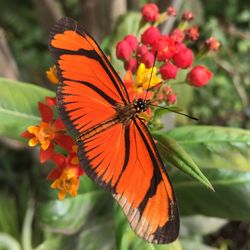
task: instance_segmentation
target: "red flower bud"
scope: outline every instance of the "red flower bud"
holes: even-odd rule
[[[162,77],[164,80],[171,79],[175,79],[178,72],[178,67],[177,67],[174,65],[168,62],[166,63],[160,68],[160,72],[162,76]]]
[[[174,29],[171,33],[170,36],[174,41],[179,43],[183,42],[184,38],[185,38],[185,34],[179,29],[178,28]]]
[[[211,37],[205,41],[205,43],[206,45],[209,50],[218,51],[218,50],[220,46],[220,42],[218,42],[218,41],[215,37]]]
[[[171,105],[175,103],[177,98],[176,94],[175,94],[172,92],[168,94],[167,97],[167,102],[170,106]]]
[[[192,64],[194,59],[194,55],[191,49],[189,49],[185,47],[179,49],[177,53],[173,56],[173,61],[176,66],[183,69],[190,67]]]
[[[134,58],[130,58],[129,60],[125,62],[124,66],[127,71],[129,70],[130,71],[133,73],[135,73],[137,69],[137,60]]]
[[[169,6],[167,9],[167,11],[166,11],[168,16],[176,16],[177,12],[176,14],[176,10],[173,6]]]
[[[131,47],[134,52],[136,50],[138,45],[138,41],[137,37],[131,34],[129,35],[127,35],[124,39]]]
[[[152,50],[153,53],[157,51],[157,59],[161,61],[166,61],[164,60],[168,59],[172,58],[176,51],[176,44],[174,40],[170,37],[166,35],[162,35],[153,45]]]
[[[190,85],[197,87],[201,87],[205,85],[212,79],[213,75],[213,74],[207,67],[199,65],[200,66],[195,66],[189,73],[187,77],[187,79]]]
[[[186,21],[190,21],[194,19],[194,17],[193,13],[189,11],[185,11],[182,16],[182,20]]]
[[[119,42],[116,47],[116,55],[118,59],[124,60],[128,60],[130,57],[132,53],[132,49],[130,45],[127,41],[123,40]]]
[[[141,38],[142,42],[143,43],[147,45],[152,45],[155,41],[159,39],[161,35],[160,32],[160,31],[157,27],[151,26],[143,33]]]
[[[146,68],[149,68],[153,66],[154,60],[154,54],[150,52],[147,52],[143,54],[141,58],[141,62],[145,64]]]
[[[141,12],[144,20],[150,22],[154,22],[158,19],[159,15],[159,10],[157,5],[153,3],[147,3],[149,4],[145,4],[142,8]]]
[[[195,27],[192,27],[188,29],[185,30],[185,32],[187,36],[190,40],[196,41],[199,37],[200,34],[199,33],[198,27],[197,26],[193,26]]]
[[[146,45],[143,44],[141,45],[137,48],[137,56],[140,57],[144,54],[148,52],[148,49]]]

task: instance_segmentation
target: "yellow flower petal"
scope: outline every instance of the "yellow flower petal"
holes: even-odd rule
[[[58,197],[59,200],[63,200],[65,197],[67,193],[74,197],[75,196],[77,196],[77,194],[79,186],[79,177],[75,168],[68,168],[66,167],[63,171],[60,177],[57,179],[51,184],[51,188],[53,189],[57,189],[59,190]]]
[[[39,129],[39,127],[37,126],[29,126],[27,129],[28,132],[32,134],[37,134],[37,133]]]
[[[157,73],[157,69],[156,67],[146,68],[144,64],[142,63],[141,63],[138,68],[136,78],[136,86],[137,88],[142,87],[145,89],[151,88],[152,87],[162,82],[162,79],[156,75]]]
[[[58,194],[58,199],[60,200],[64,200],[65,196],[66,196],[66,192],[63,190],[61,190]]]
[[[73,157],[71,161],[71,164],[76,165],[80,164],[79,163],[79,161],[78,157]]]
[[[36,146],[38,143],[38,139],[35,137],[34,137],[30,139],[28,143],[29,146],[32,147]]]
[[[58,180],[55,180],[51,185],[50,187],[53,189],[56,189],[58,186]]]
[[[40,141],[41,145],[41,147],[43,150],[47,150],[50,145],[50,140],[49,139],[45,139],[42,141]]]
[[[47,78],[49,79],[51,83],[56,84],[60,83],[59,82],[59,79],[57,75],[57,70],[55,65],[54,65],[47,71],[46,72]]]

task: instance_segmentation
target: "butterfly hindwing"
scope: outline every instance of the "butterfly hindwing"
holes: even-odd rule
[[[116,186],[116,193],[113,195],[120,205],[127,216],[130,224],[135,233],[149,242],[160,244],[172,242],[177,238],[179,230],[179,217],[177,205],[174,192],[171,184],[152,138],[146,127],[138,118],[129,124],[130,138],[130,146],[129,159],[126,167],[122,173],[119,181]]]
[[[57,92],[57,104],[61,118],[75,137],[78,145],[78,155],[82,167],[90,178],[106,190],[110,191],[125,213],[133,230],[141,237],[149,242],[158,243],[168,243],[173,241],[177,238],[179,229],[179,217],[174,192],[151,135],[142,121],[138,118],[134,117],[124,123],[119,117],[117,106],[127,107],[131,104],[125,86],[93,38],[71,18],[63,18],[56,23],[50,35],[49,48],[56,60],[60,82]]]

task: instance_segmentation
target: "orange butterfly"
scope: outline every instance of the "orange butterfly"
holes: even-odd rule
[[[173,189],[154,142],[147,128],[138,115],[147,109],[147,101],[141,99],[130,101],[128,94],[122,81],[94,39],[74,20],[66,17],[58,21],[52,29],[49,40],[49,48],[56,61],[60,82],[57,92],[57,104],[60,115],[65,124],[74,136],[79,147],[78,155],[83,169],[91,179],[103,188],[111,192],[123,210],[132,228],[136,234],[149,242],[159,244],[172,242],[177,238],[179,231],[179,217],[177,205]]]

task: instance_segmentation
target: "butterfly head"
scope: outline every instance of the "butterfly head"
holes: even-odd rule
[[[133,105],[136,111],[136,113],[140,113],[145,112],[148,108],[147,104],[147,100],[141,99],[143,98],[137,98],[139,99],[135,99],[133,103]]]

